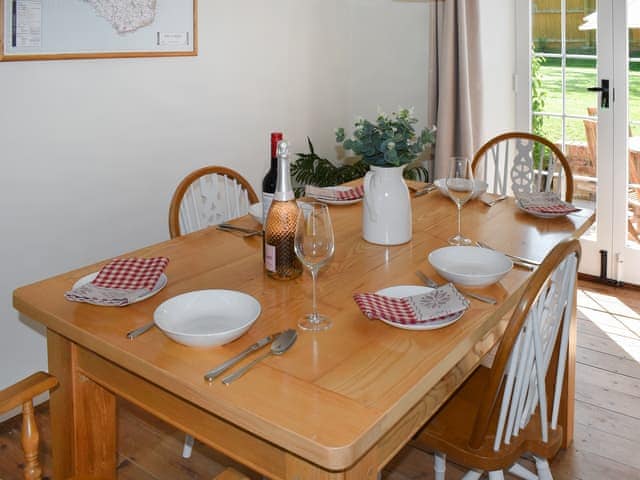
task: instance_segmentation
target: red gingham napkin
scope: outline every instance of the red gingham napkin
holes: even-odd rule
[[[65,298],[71,301],[89,303],[104,306],[125,306],[137,301],[155,288],[169,260],[163,256],[154,258],[123,258],[114,260],[102,268],[93,281],[81,285],[65,293]]]
[[[152,258],[120,258],[113,260],[103,267],[95,278],[91,283],[96,286],[105,288],[134,290],[141,289],[152,290],[156,284],[159,278],[164,271],[169,261],[167,257],[156,257]]]
[[[307,195],[321,199],[325,199],[343,201],[354,200],[362,198],[364,195],[364,186],[362,185],[344,190],[322,187],[317,187],[309,185],[305,189]]]
[[[534,193],[524,194],[519,196],[518,201],[523,209],[534,213],[553,214],[567,214],[581,210],[570,203],[562,201],[554,192],[532,192]]]
[[[432,322],[466,310],[470,303],[458,292],[452,284],[445,285],[422,294],[401,298],[390,297],[374,293],[358,293],[352,296],[362,312],[369,318],[377,318],[404,325],[409,325]]]

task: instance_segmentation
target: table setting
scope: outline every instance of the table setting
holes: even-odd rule
[[[516,197],[516,204],[521,211],[539,218],[553,218],[562,217],[572,213],[579,212],[581,209],[568,202],[562,201],[555,192],[532,192],[534,193],[521,194]]]
[[[99,271],[84,276],[75,282],[70,290],[65,293],[65,298],[71,301],[90,303],[95,305],[112,306],[124,306],[145,300],[156,294],[166,286],[168,280],[164,271],[170,259],[163,257],[153,258],[123,258],[115,259],[108,263]]]
[[[316,187],[308,184],[305,188],[305,195],[314,199],[330,205],[351,205],[360,202],[364,196],[364,187],[360,185],[352,187],[346,186]]]

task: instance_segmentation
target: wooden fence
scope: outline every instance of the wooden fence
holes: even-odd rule
[[[561,44],[561,0],[532,0],[533,30],[533,39],[536,51],[541,52],[560,52]],[[583,18],[596,10],[596,0],[566,0],[566,40],[568,53],[576,53],[591,54],[595,53],[596,30],[588,30],[582,31],[577,28],[584,23]],[[631,29],[630,34],[630,51],[636,54],[640,53],[640,29]]]

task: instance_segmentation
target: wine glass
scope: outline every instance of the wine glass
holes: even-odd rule
[[[462,207],[471,197],[473,193],[474,185],[473,173],[471,163],[467,157],[453,157],[450,159],[449,172],[446,181],[447,190],[450,197],[457,206],[457,234],[448,240],[449,244],[454,245],[471,245],[473,242],[461,234],[461,211]]]
[[[306,315],[299,322],[299,327],[304,330],[313,331],[325,330],[331,326],[331,320],[317,312],[316,295],[316,280],[319,269],[333,257],[334,251],[334,234],[327,205],[316,202],[302,202],[300,206],[296,227],[294,246],[295,252],[302,264],[309,269],[312,277],[312,313]]]

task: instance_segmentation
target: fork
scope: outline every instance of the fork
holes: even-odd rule
[[[487,303],[492,304],[496,304],[497,300],[492,297],[481,295],[471,292],[461,290],[458,288],[461,293],[466,296]],[[418,269],[415,273],[423,282],[427,286],[431,288],[437,288],[442,285],[439,284],[419,270]]]
[[[489,207],[491,207],[497,203],[505,199],[509,196],[505,195],[501,195],[499,196],[494,198],[490,200],[487,200],[483,197],[479,198],[482,202],[483,203]]]

